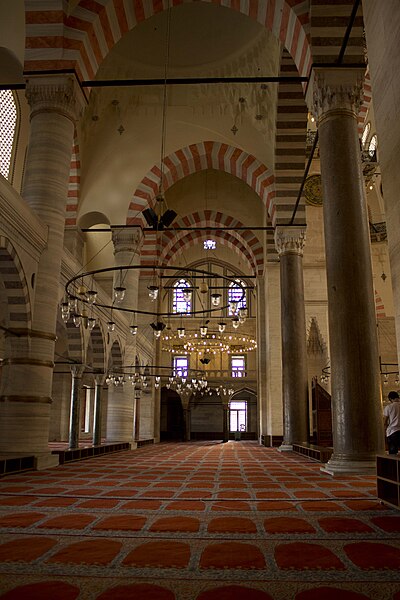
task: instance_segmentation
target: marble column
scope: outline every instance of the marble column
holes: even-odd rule
[[[314,69],[309,88],[309,104],[318,121],[324,215],[330,344],[334,452],[325,469],[330,474],[372,472],[375,468],[376,454],[384,450],[379,374],[379,364],[367,205],[361,165],[357,115],[362,93],[364,68],[336,68],[328,70]]]
[[[140,252],[143,236],[140,229],[113,230],[112,236],[114,247],[115,266],[122,269],[115,272],[114,281],[114,287],[126,287],[124,300],[118,303],[114,302],[116,308],[136,309],[138,302],[139,269],[123,269],[124,266],[138,266],[140,262]],[[107,422],[107,440],[134,442],[134,388],[130,385],[109,388]],[[131,313],[120,311],[126,315],[126,339],[124,355],[124,366],[134,366],[136,357],[136,337],[129,332],[129,326],[136,317]]]
[[[191,422],[190,399],[192,394],[183,393],[181,396],[181,400],[183,411],[183,441],[186,442],[190,441],[191,437]]]
[[[229,405],[229,401],[225,400],[222,400],[223,418],[223,442],[225,443],[229,441],[229,436],[228,419]]]
[[[102,421],[102,401],[103,387],[105,380],[105,374],[103,373],[101,374],[97,374],[94,376],[95,386],[94,407],[93,430],[93,445],[101,445]]]
[[[268,388],[268,367],[267,344],[267,325],[266,296],[265,281],[263,276],[258,276],[256,284],[257,300],[257,396],[257,411],[258,417],[257,421],[258,433],[258,438],[260,443],[267,438],[268,431],[268,416],[267,412],[268,396],[267,392]]]
[[[69,434],[69,449],[74,449],[79,447],[80,421],[80,398],[81,382],[85,367],[84,365],[73,365],[71,368],[72,379],[71,394],[70,417]]]
[[[306,332],[304,298],[303,265],[302,261],[305,238],[305,230],[298,227],[278,227],[275,231],[275,241],[280,260],[281,304],[282,369],[283,419],[284,423],[283,440],[280,450],[291,450],[294,442],[307,442],[309,433],[308,402]]]
[[[28,146],[22,195],[31,208],[48,228],[47,245],[41,256],[31,297],[32,317],[30,328],[18,330],[19,338],[6,336],[2,378],[0,394],[0,452],[34,453],[37,458],[37,468],[44,468],[55,462],[56,458],[48,449],[50,411],[57,311],[59,300],[59,285],[68,180],[74,132],[74,124],[83,105],[83,98],[73,75],[29,76],[26,88],[26,95],[31,108],[30,121],[30,138]]]
[[[137,442],[140,438],[140,411],[141,393],[141,389],[138,384],[135,384],[135,390],[134,394],[135,402],[135,415],[134,434],[134,438]]]

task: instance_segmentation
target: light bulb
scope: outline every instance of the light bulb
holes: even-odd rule
[[[125,296],[126,288],[121,286],[117,286],[115,287],[114,288],[114,298],[115,302],[119,303],[123,301]]]
[[[232,319],[232,322],[233,328],[237,329],[239,327],[240,323],[239,319],[235,317],[235,318]]]
[[[75,298],[71,298],[71,296],[68,300],[68,305],[70,312],[76,312],[77,310],[77,301]]]
[[[178,336],[180,338],[184,338],[185,336],[185,328],[183,327],[179,327],[181,328],[177,328]]]
[[[69,319],[69,313],[63,313],[62,315],[62,319],[64,323],[67,323]]]
[[[200,333],[202,337],[206,336],[207,334],[208,329],[206,325],[200,327]]]
[[[237,312],[238,306],[238,302],[234,301],[230,301],[232,302],[229,302],[229,305],[230,311],[233,315],[234,314]]]
[[[79,327],[81,323],[81,315],[77,314],[73,314],[73,322],[76,327]]]
[[[88,328],[89,330],[93,330],[96,324],[96,319],[92,317],[89,317],[87,320]]]
[[[220,304],[221,298],[221,294],[219,293],[212,293],[211,296],[211,302],[213,306],[218,307]]]
[[[138,330],[138,329],[137,325],[131,325],[130,328],[130,332],[132,335],[136,335]]]
[[[113,332],[115,329],[115,322],[111,321],[110,320],[107,324],[107,328],[109,332]]]
[[[88,290],[86,293],[87,299],[89,304],[93,304],[96,302],[97,296],[97,291],[93,290]]]
[[[157,286],[151,285],[152,286],[148,286],[149,293],[149,297],[151,301],[155,301],[157,299],[158,295],[158,291],[159,291]]]
[[[218,328],[220,333],[223,333],[224,332],[226,327],[226,323],[222,322],[221,322],[219,323],[218,324]]]
[[[161,330],[154,330],[154,335],[156,339],[160,338],[161,334]]]

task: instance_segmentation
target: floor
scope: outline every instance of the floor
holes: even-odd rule
[[[4,477],[0,481],[0,598],[8,600],[131,600],[319,600],[400,600],[400,512],[380,503],[376,497],[375,477],[331,477],[320,472],[320,464],[291,452],[284,453],[260,446],[255,442],[192,442],[159,444],[65,465],[53,469]]]

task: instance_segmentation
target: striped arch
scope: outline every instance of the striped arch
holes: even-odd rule
[[[273,200],[274,196],[274,177],[267,167],[251,155],[238,148],[220,142],[206,141],[197,143],[176,151],[163,159],[164,166],[163,181],[165,190],[181,179],[191,174],[207,169],[214,169],[224,171],[241,179],[251,187],[260,198],[270,214],[274,212]],[[161,172],[159,165],[154,165],[141,182],[135,192],[128,211],[127,224],[145,225],[141,211],[148,205],[152,206],[155,197],[158,192]]]
[[[161,263],[168,267],[170,262],[184,252],[189,247],[198,244],[212,235],[215,238],[224,245],[231,249],[242,258],[245,260],[249,269],[254,273],[256,273],[255,266],[251,261],[246,249],[237,245],[234,238],[227,231],[216,231],[212,230],[208,231],[194,231],[188,232],[182,237],[179,240],[165,257]]]
[[[379,293],[375,290],[375,300],[376,318],[378,319],[387,317],[386,316],[386,314],[384,304],[382,299]]]
[[[71,319],[66,323],[66,327],[68,350],[68,356],[73,362],[81,364],[85,363],[85,357],[84,342],[81,327],[76,327],[73,323]]]
[[[77,220],[77,215],[80,192],[80,184],[81,168],[79,146],[76,129],[75,132],[71,156],[69,177],[68,182],[68,188],[66,208],[65,225],[67,227],[72,227],[76,226]]]
[[[110,350],[108,362],[108,368],[111,372],[113,369],[117,369],[123,366],[122,351],[118,340],[115,340],[112,345]]]
[[[104,371],[106,366],[105,357],[105,343],[102,331],[99,325],[96,324],[92,331],[90,333],[90,338],[92,349],[92,364],[93,368],[97,371]]]
[[[372,90],[369,69],[367,65],[367,70],[365,74],[364,87],[364,92],[363,101],[361,105],[358,117],[358,131],[360,138],[363,132],[366,119],[371,104],[372,96]]]
[[[30,329],[31,325],[31,307],[28,287],[22,265],[15,249],[8,238],[4,236],[0,236],[0,278],[3,283],[8,310],[5,316],[7,327],[12,328],[19,328]]]
[[[300,84],[290,85],[281,82],[278,87],[278,93],[275,144],[275,163],[274,167],[275,181],[275,209],[273,221],[273,225],[290,222],[295,204],[304,174],[306,159],[306,137],[308,114],[308,110],[305,102],[302,88]],[[296,75],[296,67],[289,53],[284,50],[281,57],[280,76]],[[305,204],[303,200],[299,205],[295,216],[294,223],[306,223]]]
[[[43,3],[27,0],[26,27],[25,71],[74,69],[82,79],[93,79],[101,63],[113,47],[125,34],[139,23],[168,8],[168,0],[137,0],[128,2],[123,0],[103,0],[96,2],[89,0],[81,0],[71,14],[67,14],[67,3],[60,3],[60,11],[50,7],[47,11],[43,11]],[[252,18],[273,33],[288,50],[292,56],[300,75],[308,75],[312,61],[308,36],[309,26],[308,3],[303,0],[250,0],[239,2],[235,0],[212,0],[217,4],[237,11]],[[181,4],[191,0],[174,0],[173,6]]]
[[[262,274],[263,270],[263,248],[261,243],[251,230],[238,231],[222,229],[218,231],[214,228],[220,226],[223,228],[230,227],[244,227],[242,223],[228,215],[215,211],[206,210],[193,213],[184,217],[175,223],[177,227],[205,227],[210,226],[210,230],[194,231],[165,231],[162,240],[163,248],[161,254],[161,264],[165,264],[169,263],[175,253],[181,251],[190,245],[190,241],[196,243],[211,236],[216,237],[221,240],[223,244],[227,245],[246,260],[251,270],[255,274]]]

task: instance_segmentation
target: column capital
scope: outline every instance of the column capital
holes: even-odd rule
[[[294,227],[283,227],[277,226],[275,230],[275,246],[280,257],[289,254],[295,254],[303,257],[303,253],[306,237],[306,231],[304,228]]]
[[[363,91],[365,71],[365,67],[343,68],[323,68],[315,67],[312,72],[309,84],[306,98],[309,110],[315,117],[319,123],[326,115],[332,111],[351,114],[357,117],[363,98]]]
[[[97,386],[103,386],[105,381],[106,376],[105,373],[99,373],[94,375],[94,379],[96,387]]]
[[[70,366],[72,377],[77,379],[81,378],[83,374],[85,369],[85,365],[81,364],[75,364]]]
[[[25,94],[31,109],[30,119],[40,113],[49,113],[54,112],[62,115],[69,119],[74,123],[78,120],[83,108],[86,103],[86,100],[74,76],[72,75],[49,75],[47,76],[29,76],[26,81],[26,89]]]
[[[112,230],[112,239],[114,247],[114,255],[120,252],[131,252],[139,255],[144,237],[141,229],[142,228],[138,227],[133,229],[120,229]]]

